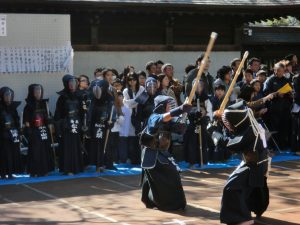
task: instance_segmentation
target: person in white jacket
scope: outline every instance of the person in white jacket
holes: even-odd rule
[[[121,146],[126,146],[126,143],[122,144],[123,141],[128,143],[128,156],[132,164],[140,164],[140,152],[137,133],[135,129],[136,125],[136,112],[138,103],[134,100],[144,91],[144,87],[140,86],[138,81],[138,77],[136,73],[132,72],[127,75],[126,87],[123,92],[124,98],[123,102],[125,106],[122,106],[122,111],[125,117],[125,121],[123,126],[120,132],[120,138]],[[126,137],[127,134],[127,141],[122,137]],[[121,136],[121,132],[122,134],[124,136]]]

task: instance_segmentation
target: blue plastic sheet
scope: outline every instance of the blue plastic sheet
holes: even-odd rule
[[[89,166],[85,172],[70,176],[63,175],[57,171],[51,172],[48,176],[42,177],[36,177],[32,178],[27,174],[20,174],[14,175],[15,179],[10,179],[0,180],[0,185],[6,185],[28,183],[38,183],[43,182],[64,180],[71,179],[84,178],[104,176],[121,176],[136,175],[141,173],[141,168],[138,166],[133,166],[129,164],[119,164],[114,166],[116,166],[118,170],[117,171],[107,170],[105,172],[99,173],[95,172],[95,166]],[[209,163],[201,168],[196,164],[194,169],[199,169],[203,170],[208,169],[214,169],[229,168],[238,166],[240,162],[239,156],[233,156],[230,160],[220,163]],[[290,152],[285,152],[278,155],[273,156],[272,162],[278,162],[294,160],[300,160],[300,156],[297,156]],[[184,171],[189,169],[189,163],[185,162],[179,162],[178,164],[180,168]]]

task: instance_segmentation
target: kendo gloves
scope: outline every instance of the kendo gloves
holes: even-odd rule
[[[192,107],[192,105],[187,103],[186,103],[182,104],[182,105],[171,110],[170,113],[171,117],[176,117],[182,114],[183,113],[189,113],[191,111]]]

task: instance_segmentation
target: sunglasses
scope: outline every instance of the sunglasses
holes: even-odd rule
[[[138,81],[135,79],[128,79],[128,81]]]

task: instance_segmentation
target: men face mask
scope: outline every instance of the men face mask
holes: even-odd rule
[[[151,82],[147,82],[146,87],[147,93],[150,95],[154,95],[157,91],[157,82],[155,81],[149,81]]]
[[[77,84],[78,85],[76,80],[74,79],[72,79],[68,81],[68,87],[70,92],[75,92],[77,88]]]
[[[36,85],[38,86],[35,86],[33,91],[33,95],[36,100],[41,100],[42,98],[42,87],[40,85]]]
[[[12,103],[13,99],[13,92],[12,94],[11,90],[8,90],[4,92],[3,96],[3,100],[6,105],[10,105]]]
[[[93,92],[94,96],[96,99],[100,99],[102,94],[102,90],[101,87],[97,86],[94,86],[93,88]]]
[[[170,108],[170,110],[171,110],[177,107],[177,103],[175,99],[171,98],[173,99],[168,100],[168,104]]]

